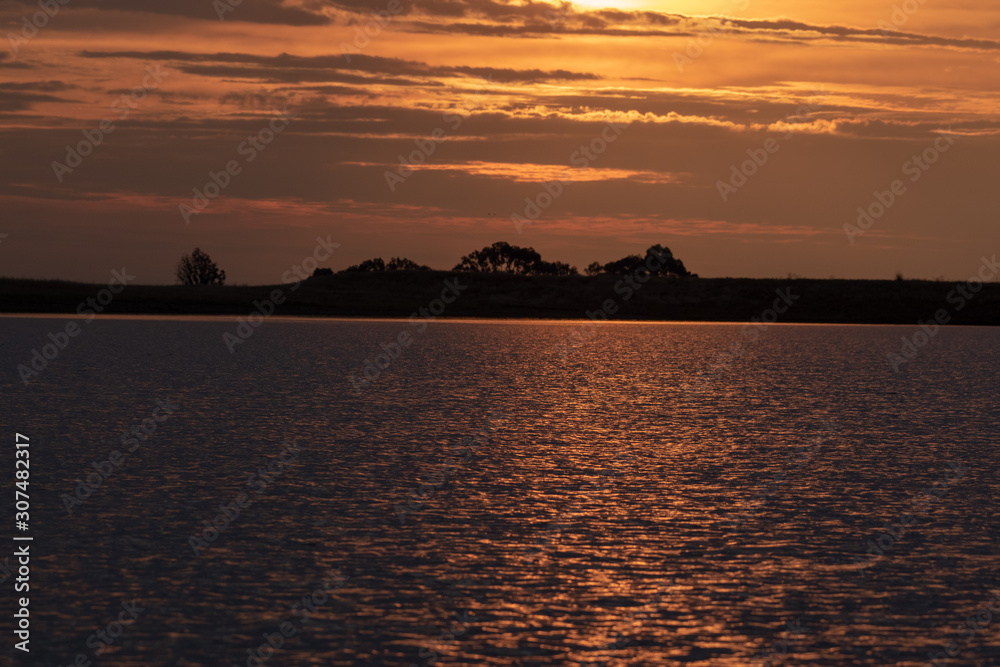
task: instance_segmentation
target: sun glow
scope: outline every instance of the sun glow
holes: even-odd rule
[[[654,0],[572,0],[572,5],[582,10],[605,9],[612,9],[629,10],[644,9],[659,8],[662,3],[658,3]]]
[[[720,0],[708,2],[700,0],[571,0],[573,5],[580,9],[587,10],[600,9],[643,10],[698,15],[730,14],[739,13],[737,9],[745,4],[740,0]]]

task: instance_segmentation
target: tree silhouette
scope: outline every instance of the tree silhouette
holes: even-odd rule
[[[675,258],[669,248],[656,244],[647,249],[643,256],[635,254],[601,265],[597,261],[587,267],[587,275],[597,275],[601,273],[624,275],[634,273],[639,270],[646,271],[655,276],[674,277],[697,277],[697,275],[688,271],[681,260]]]
[[[414,261],[407,258],[392,257],[386,266],[386,270],[392,271],[397,270],[430,270],[430,267],[424,265],[420,265]]]
[[[375,258],[366,260],[357,265],[350,266],[344,271],[349,272],[383,271],[385,270],[385,262],[380,258]]]
[[[209,256],[198,248],[195,248],[193,252],[189,255],[182,256],[176,268],[176,276],[179,283],[185,285],[200,285],[217,284],[221,285],[225,284],[226,275]]]
[[[644,266],[644,258],[634,254],[605,264],[603,267],[605,273],[618,274],[622,275],[633,273]]]
[[[579,275],[577,268],[566,263],[544,261],[534,248],[517,246],[501,241],[464,255],[452,271],[486,273],[504,273],[520,275],[545,275],[564,276]],[[699,277],[686,269],[682,261],[674,257],[670,249],[660,244],[655,244],[647,249],[643,255],[633,254],[608,263],[593,262],[586,267],[586,275],[593,276],[603,274],[628,275],[639,271],[662,277]],[[387,264],[379,256],[346,268],[341,272],[368,272],[429,270],[431,269],[406,258],[392,257]]]
[[[430,266],[420,265],[414,261],[407,258],[392,257],[387,265],[379,256],[362,262],[360,264],[350,266],[343,271],[346,272],[386,271],[419,270],[430,270]]]
[[[542,275],[556,275],[560,276],[575,275],[579,274],[577,268],[566,263],[562,262],[557,262],[539,261],[534,266],[531,273]]]
[[[654,272],[654,275],[698,278],[697,274],[692,273],[688,271],[681,260],[675,258],[669,248],[668,248],[657,243],[646,250],[646,260],[651,262],[651,256],[657,260],[662,261],[662,265]]]
[[[547,262],[542,260],[540,254],[531,247],[523,248],[504,242],[497,242],[491,245],[462,257],[460,263],[452,270],[470,272],[497,272],[527,275],[572,275],[577,274],[577,268],[561,262]]]

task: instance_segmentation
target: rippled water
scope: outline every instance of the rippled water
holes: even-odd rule
[[[740,325],[510,322],[447,322],[420,331],[408,321],[267,321],[231,354],[221,337],[236,328],[231,319],[108,319],[91,323],[26,387],[15,369],[65,324],[65,318],[0,318],[3,416],[9,439],[15,431],[31,436],[32,652],[18,664],[70,664],[79,653],[93,661],[101,641],[88,638],[117,619],[123,602],[134,600],[143,609],[94,663],[101,665],[239,665],[286,622],[281,648],[250,665],[322,665],[761,664],[770,647],[774,664],[928,664],[930,653],[953,651],[948,665],[1000,664],[998,402],[1000,329],[944,329],[896,374],[887,359],[914,327],[772,326],[754,341]],[[360,387],[365,364],[403,331],[414,339],[368,386]],[[124,458],[83,501],[74,495],[114,449]],[[300,453],[271,478],[251,477],[295,441]],[[168,400],[175,406],[142,442],[129,433]],[[204,527],[243,492],[246,506],[216,534]],[[4,448],[4,477],[13,472],[12,444]],[[305,626],[300,608],[303,595],[313,610]],[[190,537],[206,540],[196,556]]]

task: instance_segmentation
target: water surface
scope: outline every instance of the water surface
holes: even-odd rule
[[[771,326],[755,340],[742,325],[549,322],[437,322],[422,331],[408,321],[267,320],[230,354],[222,335],[237,330],[232,318],[96,319],[25,387],[17,371],[66,319],[0,317],[3,414],[7,429],[31,436],[33,664],[68,664],[79,652],[96,659],[87,637],[117,618],[122,602],[134,599],[144,608],[95,665],[239,665],[286,621],[296,630],[263,665],[336,665],[749,664],[770,646],[790,664],[923,664],[954,641],[950,666],[1000,663],[997,493],[1000,489],[997,449],[1000,330],[945,328],[896,373],[886,358],[915,327]],[[196,556],[189,541],[242,492],[252,501]],[[362,388],[365,367],[403,331],[414,341]],[[262,489],[250,478],[294,440],[301,453]],[[116,449],[124,461],[78,504],[74,491]],[[121,443],[167,399],[177,406],[139,445]],[[308,624],[291,606],[318,591]],[[4,470],[13,470],[11,447],[6,448]]]

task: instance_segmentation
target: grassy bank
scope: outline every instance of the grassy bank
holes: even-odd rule
[[[735,279],[652,279],[637,290],[629,290],[619,276],[525,276],[419,271],[413,272],[353,273],[309,279],[292,292],[290,285],[254,286],[165,286],[131,285],[115,296],[104,312],[115,314],[212,314],[245,315],[253,309],[252,301],[264,299],[275,289],[281,289],[288,301],[278,307],[275,314],[303,316],[404,317],[440,298],[446,279],[463,287],[459,297],[443,311],[445,317],[543,318],[584,318],[611,298],[617,310],[610,319],[693,321],[745,321],[759,316],[776,301],[776,290],[789,288],[797,300],[778,320],[783,322],[909,324],[932,318],[939,309],[947,309],[955,324],[1000,325],[1000,284],[988,284],[959,310],[954,282],[916,281]],[[23,279],[0,279],[0,313],[73,313],[89,297],[95,297],[106,285]]]

